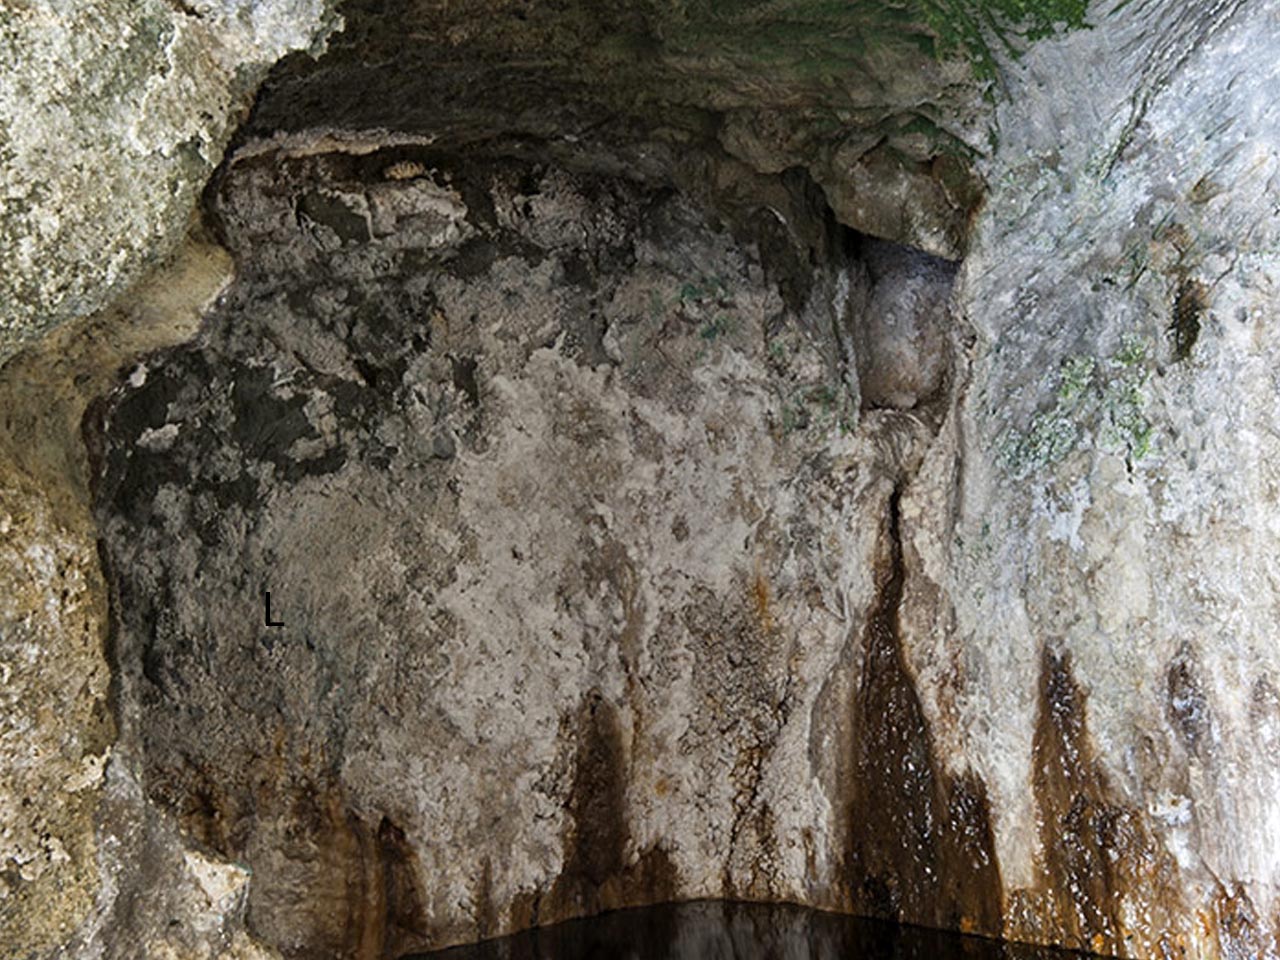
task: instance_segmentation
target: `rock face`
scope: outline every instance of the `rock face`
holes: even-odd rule
[[[1265,319],[1275,313],[1276,218],[1264,192],[1277,169],[1273,64],[1242,60],[1256,36],[1274,36],[1277,11],[1268,5],[1225,4],[1206,10],[1155,11],[1031,50],[1001,120],[1003,164],[960,280],[958,304],[973,325],[976,347],[952,435],[959,467],[943,466],[917,508],[922,519],[948,503],[955,525],[921,537],[922,582],[946,583],[954,617],[946,639],[923,617],[909,642],[927,711],[947,757],[976,771],[988,786],[996,819],[996,847],[1010,907],[1006,927],[1011,936],[1072,938],[1106,952],[1172,952],[1274,955],[1278,899],[1275,701],[1272,343]],[[1098,76],[1057,86],[1051,102],[1038,94],[1068,61],[1101,63]],[[1087,118],[1061,106],[1086,95],[1095,108]]]
[[[5,365],[0,385],[0,701],[0,940],[7,956],[26,956],[75,943],[73,950],[131,956],[169,943],[168,918],[136,910],[138,923],[102,934],[135,868],[127,824],[149,819],[140,802],[109,804],[103,775],[114,736],[106,637],[106,603],[78,428],[86,403],[112,382],[116,367],[134,352],[190,335],[191,303],[206,295],[219,256],[205,245],[182,247],[194,203],[267,67],[288,50],[317,47],[335,22],[321,1],[32,3],[18,0],[0,8],[0,363],[44,332],[102,309],[128,289],[129,306],[106,310],[84,331],[57,330],[35,351]],[[203,894],[175,870],[166,874],[154,848],[152,879],[163,877],[176,911],[198,921]],[[199,937],[220,937],[188,928],[176,941],[195,956]],[[168,265],[170,289],[148,288],[146,275]],[[102,830],[100,816],[109,808],[118,821]]]
[[[23,955],[160,956],[392,957],[627,905],[712,896],[798,903],[1128,957],[1274,957],[1280,928],[1280,672],[1275,646],[1273,345],[1265,323],[1276,307],[1276,11],[1270,3],[1058,3],[543,5],[348,2],[329,56],[281,62],[204,197],[204,219],[235,260],[235,278],[199,238],[128,304],[11,361],[0,374],[4,415],[0,635],[7,707],[0,733],[4,923]],[[31,331],[111,297],[110,257],[66,270],[18,324]],[[173,231],[173,219],[106,247],[132,264]],[[191,168],[165,209],[183,214],[207,170]],[[35,221],[15,222],[16,250],[38,255]],[[69,218],[97,211],[53,197]],[[6,176],[33,180],[4,154]]]
[[[982,94],[989,80],[966,59],[990,63],[988,44],[1017,43],[1019,33],[1080,21],[1073,1],[1051,3],[1021,24],[1000,21],[1005,32],[1000,39],[977,28],[991,13],[968,1],[817,4],[801,1],[666,4],[652,0],[542,5],[515,0],[489,0],[463,8],[442,0],[409,0],[391,5],[357,0],[341,7],[351,27],[334,39],[332,52],[317,66],[300,57],[288,60],[269,77],[246,132],[269,139],[313,131],[375,133],[387,131],[457,149],[504,149],[519,155],[549,155],[573,167],[604,168],[634,176],[679,165],[685,154],[715,145],[742,164],[765,175],[803,168],[820,185],[839,220],[856,229],[954,259],[962,252],[981,189],[971,162],[988,144],[991,104]]]
[[[859,835],[848,819],[867,758],[852,741],[856,728],[897,741],[881,716],[853,716],[867,656],[899,658],[892,622],[902,583],[888,506],[904,469],[935,422],[927,412],[859,411],[846,368],[851,283],[863,283],[856,251],[836,242],[803,312],[789,311],[754,253],[670,191],[521,165],[469,163],[452,175],[403,152],[317,156],[293,165],[290,177],[262,159],[231,168],[216,199],[223,233],[244,266],[197,346],[140,365],[107,412],[98,500],[108,568],[114,573],[123,701],[131,704],[153,799],[217,852],[251,866],[250,929],[288,953],[375,956],[458,942],[622,905],[673,898],[739,896],[850,905],[842,880]],[[264,627],[262,590],[285,626]],[[977,794],[964,813],[985,817]]]
[[[121,364],[135,355],[191,338],[212,298],[230,277],[224,250],[192,237],[155,282],[135,286],[128,306],[112,309],[81,330],[65,327],[48,337],[44,351],[24,353],[7,364],[0,385],[0,406],[5,412],[0,451],[5,470],[0,519],[4,532],[3,573],[5,605],[0,610],[0,664],[5,706],[0,732],[0,765],[6,773],[0,793],[0,831],[5,869],[0,875],[0,938],[11,956],[254,958],[271,956],[248,938],[243,928],[247,873],[190,849],[170,818],[148,805],[133,772],[132,746],[120,737],[118,684],[107,626],[107,597],[90,503],[87,457],[78,429],[87,404],[110,387]]]
[[[98,311],[171,253],[186,231],[191,209],[267,67],[288,51],[313,48],[334,26],[325,0],[165,0],[40,3],[17,0],[0,9],[0,361],[53,325]]]
[[[92,823],[103,767],[115,729],[105,701],[110,675],[100,638],[106,611],[98,563],[92,540],[70,531],[50,498],[7,465],[0,487],[1,576],[18,590],[6,590],[0,615],[4,630],[0,644],[0,703],[0,743],[3,747],[5,785],[0,801],[0,855],[6,867],[6,907],[0,933],[6,943],[48,947],[64,940],[91,911],[96,885]]]

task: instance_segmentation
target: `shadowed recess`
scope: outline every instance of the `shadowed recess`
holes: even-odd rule
[[[976,777],[952,777],[938,763],[920,701],[903,654],[898,621],[905,576],[900,531],[900,494],[896,489],[890,497],[876,576],[878,595],[866,624],[863,678],[856,705],[855,789],[850,811],[851,831],[847,867],[854,911],[870,916],[995,935],[1002,931],[1001,888],[985,788]]]
[[[1070,960],[1078,954],[866,919],[849,917],[783,904],[774,905],[702,901],[612,912],[592,919],[571,921],[477,944],[415,956],[414,960],[589,960],[624,957],[634,960],[706,960],[724,957],[745,960],[844,958],[851,960]]]

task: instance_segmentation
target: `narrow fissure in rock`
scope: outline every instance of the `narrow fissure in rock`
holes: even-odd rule
[[[900,530],[901,487],[895,486],[889,496],[876,565],[876,595],[864,628],[862,678],[855,705],[854,768],[846,866],[853,911],[866,916],[998,936],[1002,933],[1002,891],[985,789],[976,777],[950,775],[936,752],[900,639],[900,612],[906,576]]]

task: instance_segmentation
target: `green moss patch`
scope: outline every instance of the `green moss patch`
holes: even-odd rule
[[[997,458],[1002,467],[1016,477],[1028,476],[1062,461],[1075,450],[1090,444],[1099,451],[1121,455],[1132,465],[1150,454],[1156,429],[1146,416],[1150,350],[1146,340],[1128,336],[1111,356],[1100,358],[1085,354],[1067,357],[1054,379],[1054,404],[1036,413],[1024,430],[1009,429],[997,440]]]

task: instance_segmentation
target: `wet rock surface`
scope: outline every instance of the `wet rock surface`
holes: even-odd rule
[[[938,931],[813,911],[786,904],[769,905],[729,902],[697,902],[615,912],[587,920],[574,921],[505,938],[418,956],[417,960],[585,960],[596,957],[621,956],[642,960],[704,960],[710,956],[754,960],[781,956],[798,958],[857,957],[869,960],[1062,960],[1075,954],[1016,944],[1008,944]]]
[[[1267,957],[1276,952],[1280,699],[1274,643],[1274,347],[1275,11],[1270,4],[1130,2],[1084,6],[956,3],[604,6],[343,3],[348,29],[327,59],[282,62],[205,195],[204,218],[237,261],[233,285],[209,245],[79,331],[66,327],[0,371],[4,723],[0,728],[0,928],[24,956],[395,956],[637,903],[704,897],[783,900],[1131,957]],[[195,166],[157,130],[143,167],[106,165],[95,198],[132,203],[136,233],[76,232],[75,223],[120,226],[98,206],[69,205],[64,225],[7,198],[18,256],[76,237],[14,327],[18,340],[103,302],[174,236],[228,129],[217,110]],[[221,29],[212,4],[166,4],[145,54],[174,53],[172,83],[140,81],[156,97],[224,106],[220,85],[183,94],[182,44]],[[35,180],[3,142],[0,169]],[[121,128],[85,134],[110,153]],[[129,178],[178,163],[174,181]]]
[[[241,271],[194,345],[145,359],[103,410],[95,498],[112,594],[126,735],[139,741],[149,795],[214,852],[251,866],[250,930],[291,955],[383,956],[642,902],[729,893],[842,902],[845,865],[828,838],[847,832],[849,771],[810,766],[804,744],[823,731],[816,701],[836,673],[858,675],[860,606],[890,484],[930,428],[914,414],[861,410],[844,340],[854,244],[836,244],[799,315],[788,310],[751,243],[735,237],[673,191],[534,165],[445,163],[403,155],[322,155],[279,165],[252,159],[228,172],[214,208]],[[830,816],[815,820],[807,795],[828,792]],[[284,627],[265,627],[261,607],[267,589]]]

